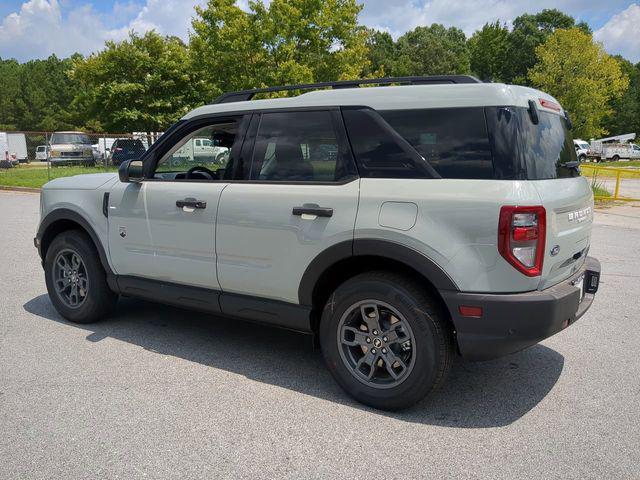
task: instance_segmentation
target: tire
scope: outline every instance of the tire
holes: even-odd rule
[[[453,335],[445,316],[430,296],[418,284],[403,276],[388,272],[372,272],[355,276],[339,286],[331,296],[323,309],[319,331],[320,342],[325,363],[338,384],[353,398],[369,406],[384,410],[398,410],[411,406],[439,387],[445,380],[453,359]],[[381,329],[377,334],[368,324],[377,318]],[[399,358],[403,363],[394,362],[390,370],[387,358]],[[366,331],[363,321],[361,327],[356,326],[364,316],[368,317]],[[371,368],[367,368],[374,351],[378,353]],[[384,346],[391,357],[383,356]],[[394,325],[388,326],[394,318],[399,321]],[[392,343],[392,336],[400,337],[396,342]],[[371,380],[363,378],[373,373]],[[405,351],[408,343],[411,351]]]
[[[617,155],[615,155],[612,157],[612,161],[614,162],[618,162],[620,159],[621,158]]]
[[[585,162],[587,158],[586,155],[580,155],[578,160],[579,160],[580,164],[581,163]]]
[[[70,230],[61,233],[55,237],[47,251],[44,264],[46,284],[50,299],[58,312],[67,320],[77,323],[90,323],[101,319],[109,315],[114,309],[118,296],[110,290],[106,278],[106,273],[102,265],[96,248],[91,239],[85,232],[78,230]],[[55,285],[63,285],[68,282],[70,284],[62,293],[58,293]],[[79,267],[73,260],[74,253],[82,263]],[[75,297],[76,301],[74,306],[72,291],[75,282],[76,292]],[[66,274],[60,275],[64,269],[68,272],[78,272],[75,274]]]

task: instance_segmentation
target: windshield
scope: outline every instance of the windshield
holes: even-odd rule
[[[528,109],[519,107],[494,107],[485,109],[494,156],[494,166],[498,178],[538,180],[580,176],[576,166],[577,158],[572,137],[565,119],[559,115],[538,110],[539,124],[533,124]]]
[[[91,143],[88,136],[86,134],[78,133],[53,133],[51,140],[51,144],[81,144],[86,145]]]

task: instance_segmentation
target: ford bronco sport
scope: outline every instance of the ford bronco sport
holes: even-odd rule
[[[447,76],[365,80],[303,85],[227,93],[210,105],[197,108],[171,127],[140,159],[123,162],[118,175],[106,173],[59,178],[44,185],[41,198],[41,219],[35,242],[42,259],[48,292],[57,311],[70,322],[92,322],[110,314],[119,295],[141,298],[274,325],[315,335],[332,376],[349,394],[365,404],[384,409],[399,409],[415,403],[443,382],[455,355],[474,360],[490,359],[524,349],[572,325],[590,307],[598,287],[600,264],[588,255],[593,217],[593,199],[589,183],[580,175],[567,114],[553,97],[531,88],[481,82],[470,76]],[[173,158],[187,142],[203,138],[230,150],[225,165],[207,158]],[[256,100],[253,96],[280,90],[308,91],[293,97]]]

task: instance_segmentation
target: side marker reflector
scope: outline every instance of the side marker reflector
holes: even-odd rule
[[[462,316],[476,318],[481,318],[483,314],[483,308],[478,306],[473,306],[459,305],[459,312]]]

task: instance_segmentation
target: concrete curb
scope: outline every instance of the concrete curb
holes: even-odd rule
[[[8,186],[0,185],[0,191],[13,191],[22,192],[35,193],[39,193],[41,192],[41,188],[24,187],[16,186]]]

